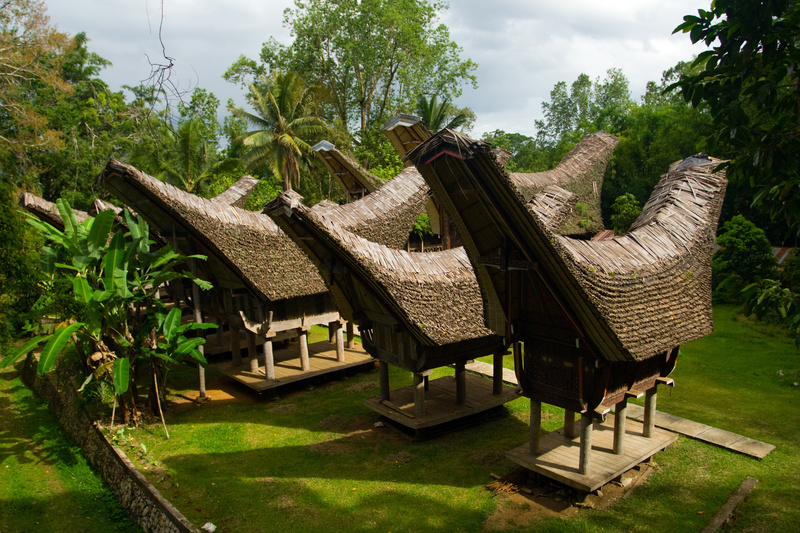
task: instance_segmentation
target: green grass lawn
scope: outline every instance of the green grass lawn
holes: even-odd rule
[[[107,532],[114,531],[129,532],[142,531],[139,527],[131,523],[124,510],[83,457],[46,406],[23,384],[13,367],[0,371],[0,532]]]
[[[258,399],[209,368],[209,383],[218,383],[235,397],[202,405],[169,403],[166,414],[171,439],[166,440],[159,423],[126,432],[132,439],[125,449],[151,481],[197,526],[211,520],[224,532],[278,531],[484,531],[493,512],[507,502],[483,489],[492,473],[503,475],[516,469],[503,453],[528,441],[528,402],[524,397],[507,404],[508,415],[426,441],[412,443],[385,427],[374,427],[378,416],[362,406],[361,399],[379,394],[376,371],[318,384],[313,390],[296,390],[274,400]],[[607,509],[581,509],[569,518],[543,518],[507,531],[597,532],[604,531],[700,531],[747,475],[761,481],[739,509],[734,524],[724,531],[795,532],[800,521],[798,462],[800,455],[800,421],[798,415],[800,353],[782,331],[747,321],[737,321],[731,308],[715,308],[715,334],[684,347],[674,374],[676,388],[661,388],[658,409],[777,445],[777,449],[761,461],[682,437],[676,444],[655,456],[655,470],[641,489]],[[180,371],[173,374],[173,392],[191,396],[197,373]],[[542,425],[549,431],[561,426],[561,410],[546,405]],[[411,374],[392,369],[392,388],[411,384]]]

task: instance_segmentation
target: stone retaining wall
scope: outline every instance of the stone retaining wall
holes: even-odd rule
[[[159,533],[200,533],[171,503],[161,496],[158,490],[150,484],[119,448],[113,445],[97,427],[79,403],[76,383],[73,378],[58,370],[43,376],[36,375],[37,360],[31,354],[26,361],[22,376],[24,382],[36,392],[48,405],[66,431],[81,448],[85,457],[101,475],[106,484],[127,510],[132,519],[148,532]]]

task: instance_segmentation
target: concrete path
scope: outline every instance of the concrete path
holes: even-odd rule
[[[655,425],[658,427],[759,459],[766,457],[776,446],[749,438],[734,433],[658,411],[656,411]],[[465,365],[468,371],[492,377],[492,364],[475,361]],[[642,422],[644,417],[644,407],[629,403],[626,413],[627,417]],[[504,382],[519,386],[514,370],[504,369],[503,374]]]

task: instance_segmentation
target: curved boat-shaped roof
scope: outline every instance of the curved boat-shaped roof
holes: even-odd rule
[[[158,180],[122,162],[110,160],[100,179],[104,186],[143,217],[169,241],[175,226],[202,246],[202,252],[211,256],[202,265],[211,275],[215,284],[223,288],[247,287],[257,297],[266,301],[273,301],[327,293],[326,288],[316,269],[303,252],[265,215],[241,209],[218,201],[201,198]]]
[[[526,202],[546,187],[552,185],[560,187],[577,195],[577,201],[585,206],[581,213],[575,212],[565,221],[565,227],[559,232],[565,234],[594,233],[603,228],[600,206],[600,193],[606,168],[619,139],[613,135],[600,131],[585,136],[559,163],[553,170],[535,173],[508,173],[509,178],[514,184]]]
[[[62,231],[64,230],[64,225],[63,220],[56,204],[46,200],[34,194],[26,192],[21,195],[20,200],[20,206],[41,220]],[[76,217],[78,222],[80,223],[89,218],[90,214],[73,208],[72,210]]]
[[[428,200],[428,186],[415,167],[407,167],[399,174],[370,194],[358,200],[342,205],[338,205],[329,201],[323,201],[314,206],[314,211],[335,226],[340,227],[373,242],[397,249],[403,248],[408,240],[408,236],[417,218],[423,211]]]
[[[243,208],[249,196],[259,183],[259,180],[251,176],[247,175],[241,178],[224,191],[213,198],[212,200],[240,208]]]
[[[376,301],[422,345],[441,346],[467,341],[484,342],[488,345],[497,345],[500,339],[483,325],[483,312],[480,291],[467,255],[462,248],[432,253],[411,253],[377,244],[343,229],[329,216],[325,209],[309,208],[303,205],[298,194],[290,191],[282,194],[267,206],[267,211],[284,230],[296,240],[323,272],[328,272],[330,276],[344,270],[373,296],[368,303],[359,299],[359,292],[342,283],[333,283],[330,289],[339,307],[357,315]]]
[[[329,172],[334,176],[344,190],[349,202],[351,191],[360,190],[368,194],[374,191],[378,188],[379,179],[338,149],[330,141],[323,140],[312,147],[312,148]]]
[[[538,215],[535,206],[524,201],[513,178],[500,169],[488,145],[445,129],[409,155],[437,196],[449,198],[451,216],[462,234],[467,251],[474,263],[482,257],[499,255],[511,247],[521,253],[531,266],[532,275],[540,276],[600,358],[613,361],[643,360],[711,332],[711,258],[716,227],[727,182],[722,173],[713,173],[717,160],[690,160],[664,175],[628,234],[601,241],[585,241],[559,235]],[[506,302],[498,276],[479,277],[484,291],[493,294],[497,301]],[[478,191],[479,201],[460,192],[466,190]]]

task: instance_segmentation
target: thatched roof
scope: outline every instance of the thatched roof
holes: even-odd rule
[[[169,240],[175,232],[180,237],[189,237],[193,249],[184,252],[208,254],[209,260],[201,264],[214,284],[223,288],[246,287],[258,298],[267,302],[326,293],[326,289],[316,269],[301,250],[265,215],[248,211],[213,200],[204,199],[171,186],[119,161],[111,160],[99,179],[107,189],[146,219],[151,226]]]
[[[612,361],[643,360],[711,332],[711,256],[715,232],[727,181],[721,173],[714,173],[716,160],[691,161],[664,175],[629,234],[601,241],[584,241],[563,236],[553,231],[540,216],[541,195],[530,204],[524,201],[516,181],[500,169],[488,145],[445,129],[409,155],[440,200],[446,197],[448,210],[462,235],[471,260],[508,253],[509,248],[517,250],[528,263],[532,275],[539,276],[567,312],[599,357]],[[478,277],[490,305],[508,301],[500,277],[484,271]],[[490,320],[492,327],[499,332],[504,325]]]
[[[61,216],[55,203],[48,201],[31,193],[25,193],[21,194],[20,202],[20,206],[33,215],[45,222],[62,231],[64,230],[64,224]],[[88,213],[72,208],[79,224],[91,216]]]
[[[400,249],[404,247],[417,218],[423,211],[428,200],[428,187],[415,167],[407,167],[402,172],[375,191],[356,201],[341,206],[329,201],[323,201],[312,207],[315,213],[329,224],[351,232],[368,240],[391,248]]]
[[[336,179],[339,184],[344,190],[348,201],[355,195],[362,196],[375,191],[378,187],[379,179],[338,149],[330,142],[324,140],[311,147],[327,169]]]
[[[246,175],[239,179],[227,189],[212,199],[219,202],[243,209],[248,198],[260,181],[252,176]]]
[[[614,149],[619,142],[618,138],[605,132],[600,131],[584,137],[559,163],[553,170],[536,173],[510,173],[509,177],[515,185],[520,195],[527,201],[549,185],[558,186],[577,195],[577,202],[585,206],[569,215],[560,233],[569,234],[595,233],[603,228],[600,206],[600,195],[605,171]]]
[[[484,341],[497,344],[498,340],[483,324],[480,291],[466,253],[461,249],[430,253],[412,253],[393,249],[374,243],[343,229],[325,213],[302,205],[300,195],[291,191],[282,194],[267,206],[267,211],[282,228],[298,242],[322,271],[329,276],[344,272],[370,296],[365,298],[362,291],[354,290],[354,283],[333,283],[331,290],[342,312],[347,309],[354,314],[376,302],[419,342],[429,346],[440,346],[466,341]]]

